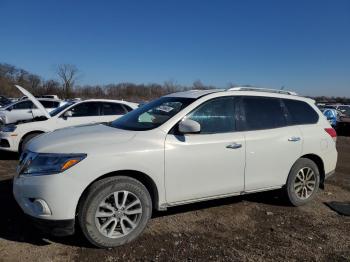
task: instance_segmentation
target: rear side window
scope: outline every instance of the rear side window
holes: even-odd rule
[[[45,108],[57,108],[59,106],[59,102],[51,101],[39,101],[44,107]]]
[[[115,103],[102,103],[101,106],[101,115],[123,115],[127,112],[126,111],[122,105]]]
[[[70,109],[71,112],[72,110],[72,117],[81,117],[94,116],[98,116],[99,114],[99,103],[91,102],[85,102],[77,105]]]
[[[206,102],[201,105],[191,113],[188,117],[190,119],[198,122],[201,126],[201,134],[205,134],[222,133],[232,132],[236,130],[235,113],[235,106],[233,97],[223,97],[221,98],[217,98]]]
[[[128,112],[132,111],[133,110],[130,106],[123,104],[123,106],[127,111]]]
[[[269,129],[283,127],[287,125],[286,117],[283,109],[281,103],[280,99],[276,98],[260,97],[243,97],[243,105],[245,116],[245,130],[256,130]]]
[[[283,101],[287,109],[290,116],[290,120],[292,125],[314,124],[318,122],[319,118],[319,116],[315,110],[307,103],[306,102],[288,99],[283,99]]]
[[[32,101],[28,100],[27,101],[23,101],[15,104],[11,107],[15,110],[26,109],[30,109],[35,108],[34,103],[33,105]]]

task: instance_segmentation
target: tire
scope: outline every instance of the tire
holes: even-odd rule
[[[318,190],[320,182],[320,177],[319,170],[316,164],[312,160],[304,158],[300,158],[292,167],[287,180],[286,188],[286,192],[289,202],[294,206],[299,206],[304,205],[312,200],[315,196]],[[301,178],[305,178],[303,182]],[[307,179],[309,176],[309,180]],[[313,190],[310,189],[313,188]]]
[[[90,243],[101,248],[110,248],[123,245],[137,238],[144,230],[152,214],[152,201],[149,193],[145,186],[137,180],[126,176],[119,176],[104,179],[96,182],[89,188],[87,193],[81,203],[78,212],[78,216],[79,224],[83,233]],[[136,204],[128,209],[128,205],[135,203],[138,199],[140,204]],[[141,213],[128,215],[127,212],[138,212],[141,208]],[[117,196],[119,208],[115,202],[116,196],[115,192],[119,192]],[[125,195],[127,195],[126,204],[122,205]],[[133,226],[128,222],[127,218],[134,224]],[[105,216],[97,217],[97,214],[102,214]],[[107,223],[109,224],[104,228]]]
[[[20,154],[24,151],[25,147],[30,140],[39,135],[43,133],[32,133],[27,135],[22,139],[22,140],[19,146],[19,151],[18,149],[19,154]]]

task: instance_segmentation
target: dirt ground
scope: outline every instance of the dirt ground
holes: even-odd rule
[[[0,214],[0,261],[119,261],[150,260],[154,261],[183,260],[208,261],[208,260],[225,261],[350,261],[350,217],[341,216],[329,209],[324,203],[332,200],[343,201],[350,201],[350,137],[338,137],[339,158],[336,175],[327,182],[325,190],[320,190],[315,200],[307,206],[297,208],[288,206],[278,191],[254,194],[246,196],[218,200],[172,208],[165,212],[156,213],[142,236],[128,245],[110,250],[101,250],[91,247],[79,233],[73,237],[57,238],[41,234],[32,227],[16,204],[12,196],[12,188],[11,181],[18,158],[16,154],[0,152],[0,202],[2,206]]]

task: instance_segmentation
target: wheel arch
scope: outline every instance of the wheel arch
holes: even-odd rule
[[[151,196],[152,201],[152,205],[155,209],[159,210],[160,209],[159,204],[159,193],[156,184],[151,177],[144,173],[139,171],[133,170],[120,170],[118,171],[114,171],[103,175],[92,181],[84,190],[79,199],[76,209],[76,215],[78,214],[80,206],[83,202],[85,198],[88,193],[91,186],[96,182],[106,178],[120,176],[124,176],[133,178],[137,180],[143,184],[149,192]]]
[[[46,132],[42,130],[33,130],[35,131],[31,131],[27,133],[26,133],[22,136],[18,145],[18,151],[19,153],[24,139],[28,136],[32,134],[42,134]]]
[[[315,154],[306,154],[300,157],[303,158],[308,159],[314,162],[317,166],[319,170],[320,176],[320,188],[324,189],[325,173],[324,163],[321,157]]]

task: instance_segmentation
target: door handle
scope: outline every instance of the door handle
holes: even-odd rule
[[[231,149],[237,149],[242,147],[242,144],[237,143],[234,143],[227,145],[226,148]]]
[[[287,140],[289,141],[292,142],[297,142],[301,140],[301,138],[299,137],[293,137],[295,136],[291,137]]]

